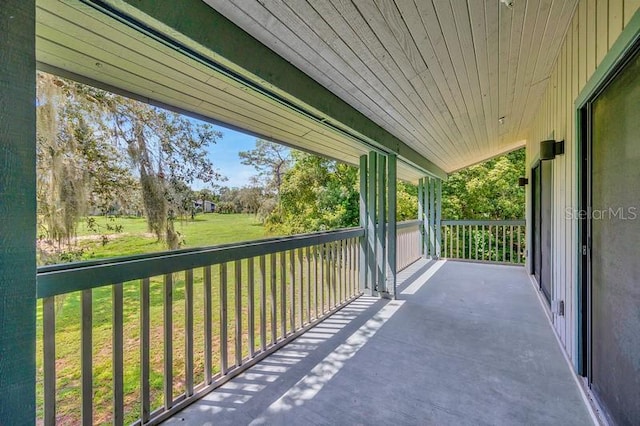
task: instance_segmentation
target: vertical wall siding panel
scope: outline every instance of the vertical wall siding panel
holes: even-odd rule
[[[625,27],[634,14],[640,7],[640,0],[624,0],[624,25]]]
[[[586,20],[587,18],[586,27],[587,31],[586,62],[587,67],[586,72],[586,79],[589,79],[595,70],[596,66],[596,16],[597,12],[596,7],[596,0],[587,0],[587,11]]]
[[[623,4],[623,0],[608,0],[608,44],[609,48],[611,47],[616,38],[616,35],[622,31],[623,27],[623,19],[624,15]]]
[[[609,0],[597,0],[596,9],[596,66],[599,65],[606,54],[609,48],[608,36],[609,36],[608,16]]]
[[[565,140],[565,154],[553,160],[554,204],[553,232],[552,236],[553,298],[565,301],[565,317],[554,316],[554,326],[561,338],[570,357],[575,360],[578,350],[575,344],[577,331],[576,319],[578,256],[576,221],[565,216],[568,209],[574,209],[578,206],[577,179],[578,166],[576,155],[577,149],[574,102],[583,87],[629,20],[640,6],[640,0],[580,0],[550,77],[550,82],[529,131],[527,150],[527,173],[530,178],[530,169],[539,152],[539,142],[553,134],[556,140]],[[526,200],[530,206],[530,194],[527,190]],[[531,240],[530,230],[527,230],[529,244]],[[530,213],[527,208],[527,217],[531,220]]]

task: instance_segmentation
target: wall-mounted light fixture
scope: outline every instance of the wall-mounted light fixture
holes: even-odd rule
[[[540,143],[540,160],[553,160],[556,155],[560,155],[564,154],[565,150],[565,144],[564,140],[560,141],[550,140],[545,140]]]
[[[525,177],[519,177],[518,180],[518,186],[522,187],[527,185],[528,183],[528,179]]]

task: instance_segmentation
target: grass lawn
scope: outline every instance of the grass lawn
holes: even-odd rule
[[[128,217],[117,218],[93,217],[97,226],[98,233],[87,228],[87,222],[83,220],[78,228],[78,246],[85,250],[83,258],[88,259],[104,258],[139,254],[166,250],[165,246],[149,233],[145,219]],[[254,240],[267,237],[264,228],[254,215],[240,214],[198,214],[194,220],[175,221],[175,230],[180,233],[183,243],[182,247],[193,247],[210,246],[228,243]],[[107,228],[108,225],[122,227],[122,233],[115,233]],[[98,237],[102,234],[108,235],[109,242],[104,246]]]

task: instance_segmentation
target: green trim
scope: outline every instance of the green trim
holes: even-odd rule
[[[261,43],[201,0],[182,0],[179,7],[173,2],[159,2],[155,0],[80,0],[87,4],[118,19],[128,25],[215,69],[246,83],[251,90],[257,90],[309,117],[341,131],[362,144],[372,146],[386,153],[395,153],[403,160],[419,170],[446,180],[447,173],[396,137],[384,129]]]
[[[136,279],[145,278],[248,258],[353,238],[363,237],[364,231],[361,227],[334,231],[300,235],[292,237],[268,239],[252,242],[189,250],[163,252],[147,255],[124,257],[91,262],[82,262],[39,268],[37,276],[37,297],[42,298],[124,282]]]
[[[8,0],[3,2],[0,11],[0,101],[0,219],[0,316],[0,421],[2,425],[23,425],[35,424],[36,332],[35,268],[36,262],[36,175],[35,58],[35,0]]]
[[[581,109],[600,88],[602,83],[606,81],[611,72],[619,63],[633,46],[636,41],[640,38],[640,9],[638,9],[618,38],[601,62],[592,76],[581,91],[575,102],[575,109]]]

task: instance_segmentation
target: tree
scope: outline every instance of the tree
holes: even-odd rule
[[[273,231],[288,234],[300,233],[339,228],[357,225],[359,219],[358,198],[358,170],[354,167],[316,156],[300,152],[293,152],[293,164],[283,177],[281,188],[279,206],[266,218],[266,226]]]
[[[49,230],[56,235],[63,231],[70,235],[65,222],[76,223],[86,208],[82,194],[89,192],[104,206],[112,202],[116,192],[124,185],[131,185],[131,179],[119,179],[126,173],[137,178],[149,229],[172,249],[179,245],[179,237],[173,226],[173,218],[186,208],[186,188],[195,178],[209,184],[220,177],[208,158],[206,148],[222,136],[210,126],[153,106],[75,82],[40,73],[38,102],[39,120],[39,140],[42,146],[39,152],[40,167],[50,169],[49,177],[40,181],[42,193],[52,193],[51,189],[59,188],[42,205],[46,215],[51,216]],[[60,181],[68,182],[65,188],[60,187]],[[68,195],[62,190],[68,190],[76,195]],[[63,208],[56,207],[55,202],[60,202]]]
[[[443,217],[449,219],[520,219],[524,217],[524,188],[517,186],[517,178],[525,175],[525,149],[520,149],[452,174],[443,184],[442,192],[443,206]]]
[[[267,190],[272,192],[277,196],[279,195],[283,177],[289,166],[291,160],[290,151],[287,147],[271,142],[260,139],[258,139],[254,149],[247,151],[238,152],[243,164],[252,166],[258,171],[258,175],[261,180],[263,185]],[[260,186],[259,184],[254,186]]]

